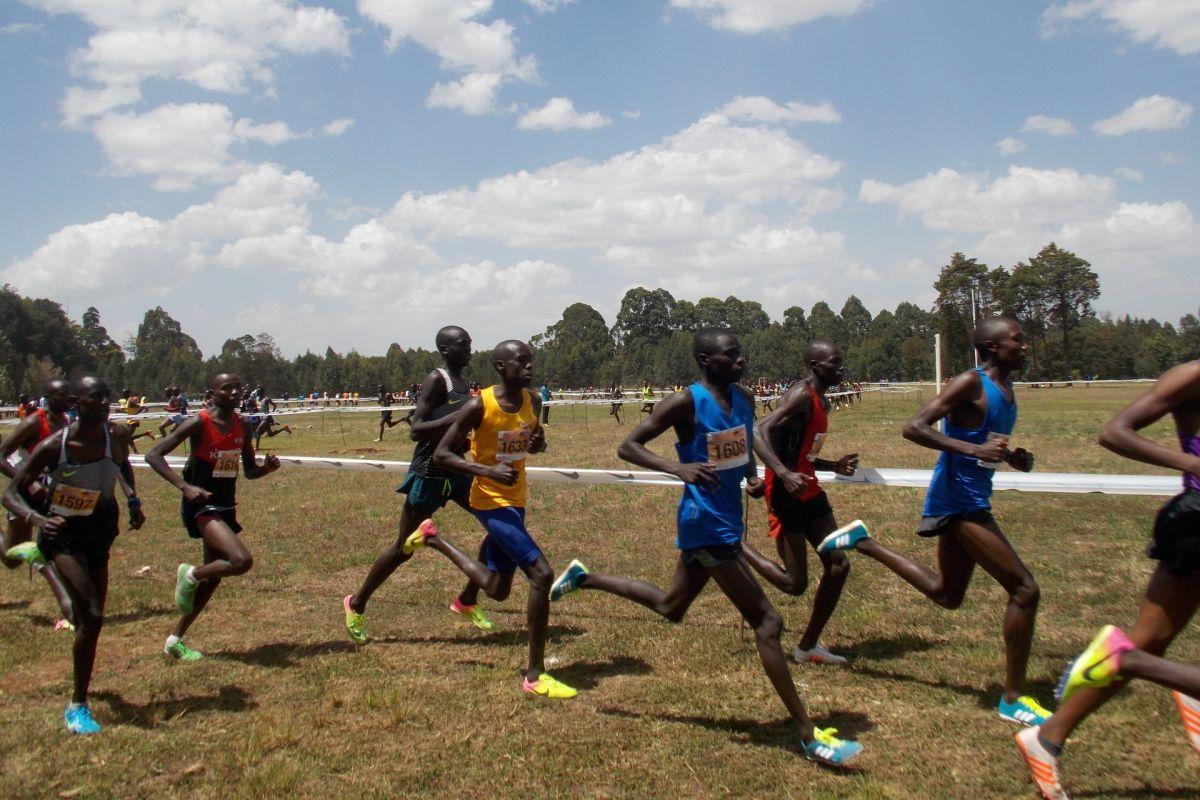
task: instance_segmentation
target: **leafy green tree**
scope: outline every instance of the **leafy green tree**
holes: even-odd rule
[[[842,342],[843,346],[849,346],[862,344],[867,335],[872,322],[871,314],[857,297],[853,294],[848,297],[843,306],[840,315],[845,331],[846,340]]]
[[[131,357],[128,363],[126,383],[140,393],[156,399],[161,396],[164,387],[177,385],[194,391],[203,386],[207,378],[203,371],[202,354],[194,339],[182,331],[181,325],[159,306],[147,312],[129,346]]]
[[[1038,255],[1030,260],[1030,266],[1039,270],[1045,283],[1045,301],[1048,321],[1058,329],[1061,339],[1062,375],[1067,376],[1070,370],[1071,358],[1070,336],[1079,326],[1082,320],[1093,315],[1091,304],[1100,294],[1098,275],[1090,269],[1090,263],[1069,251],[1059,249],[1053,242],[1040,251]]]
[[[943,355],[948,375],[964,370],[973,363],[971,337],[974,326],[972,315],[972,293],[974,297],[977,320],[992,313],[992,292],[993,282],[987,266],[956,251],[947,265],[943,266],[933,287],[938,293],[935,303],[935,311],[943,338]]]
[[[812,340],[831,340],[840,344],[844,343],[847,339],[845,328],[842,321],[825,301],[818,301],[812,308],[808,316],[808,326]]]
[[[545,380],[555,387],[576,387],[602,383],[601,369],[613,357],[615,346],[605,321],[600,313],[586,303],[575,303],[565,309],[560,320],[547,328],[544,332],[531,338],[531,343],[537,350],[535,364],[540,380]]]

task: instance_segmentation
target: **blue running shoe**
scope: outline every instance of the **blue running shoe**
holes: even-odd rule
[[[552,584],[550,597],[551,601],[556,601],[565,595],[577,589],[582,578],[588,574],[588,570],[582,562],[576,559],[570,562],[567,568]]]
[[[854,741],[838,739],[834,736],[837,728],[820,729],[814,727],[813,740],[804,746],[804,753],[806,758],[815,762],[832,766],[840,766],[857,756],[863,750],[862,745]]]
[[[101,729],[100,725],[93,720],[88,707],[82,704],[70,703],[64,711],[64,718],[68,731],[75,734],[89,735],[99,733]]]
[[[850,523],[837,529],[822,540],[816,549],[818,553],[823,554],[837,550],[843,550],[852,549],[858,542],[871,537],[864,523],[860,520],[855,520]]]
[[[1021,696],[1016,701],[1008,702],[1002,696],[998,704],[997,710],[1001,718],[1027,726],[1040,726],[1050,718],[1051,712],[1043,707],[1030,696]]]

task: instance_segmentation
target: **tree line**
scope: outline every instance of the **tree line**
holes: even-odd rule
[[[1183,360],[1200,357],[1200,320],[1190,313],[1177,323],[1096,314],[1091,305],[1100,295],[1099,279],[1086,260],[1051,243],[1027,261],[995,268],[957,252],[938,273],[934,306],[927,310],[907,301],[873,314],[852,294],[837,312],[823,300],[808,309],[791,305],[774,321],[758,301],[736,298],[675,299],[666,289],[628,289],[611,327],[597,310],[584,302],[567,306],[558,321],[529,338],[536,352],[536,379],[557,388],[649,384],[661,386],[690,382],[697,376],[690,353],[691,333],[699,327],[721,327],[738,333],[748,357],[747,380],[791,380],[803,374],[803,348],[813,339],[830,339],[843,345],[849,377],[855,380],[929,380],[933,373],[933,334],[942,332],[944,368],[948,375],[971,365],[970,334],[974,319],[1000,312],[1023,323],[1032,348],[1025,375],[1028,380],[1150,377]],[[21,392],[36,394],[46,378],[86,370],[106,375],[114,389],[125,387],[156,400],[169,385],[198,390],[214,371],[236,371],[248,384],[265,386],[273,395],[348,391],[371,395],[380,383],[393,390],[419,383],[441,361],[435,350],[392,343],[381,357],[327,350],[285,358],[268,332],[226,339],[219,352],[204,356],[194,339],[160,306],[147,311],[135,334],[122,344],[111,339],[96,308],[90,306],[76,323],[54,299],[22,297],[12,286],[0,288],[0,399],[10,402]],[[467,371],[468,377],[486,385],[493,378],[483,343]]]

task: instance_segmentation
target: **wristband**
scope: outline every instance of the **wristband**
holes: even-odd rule
[[[136,508],[142,506],[142,501],[136,495],[132,495],[127,498],[127,505],[131,508]]]

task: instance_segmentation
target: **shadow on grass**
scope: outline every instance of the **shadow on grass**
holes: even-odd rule
[[[471,630],[464,628],[464,635],[458,636],[395,636],[371,637],[372,642],[391,644],[443,644],[466,645],[513,645],[524,644],[527,639],[526,632],[523,628],[470,635]],[[547,641],[554,643],[565,641],[583,634],[583,628],[567,625],[549,625],[547,632]]]
[[[210,658],[236,661],[250,665],[277,668],[289,668],[297,665],[300,659],[329,654],[355,651],[357,647],[349,642],[340,639],[316,643],[280,642],[260,645],[252,649],[243,651],[229,650],[211,654]]]
[[[945,643],[943,640],[934,640],[923,637],[907,634],[903,634],[895,636],[867,639],[850,645],[845,648],[846,652],[857,658],[867,658],[879,660],[884,660],[901,657],[910,653],[923,652],[931,650]]]
[[[627,719],[645,719],[693,725],[710,730],[728,733],[733,741],[777,748],[802,755],[802,745],[796,730],[796,723],[789,718],[768,721],[739,718],[720,718],[704,716],[666,713],[660,714],[636,712],[618,708],[609,707],[599,709],[601,713]],[[816,726],[822,728],[832,727],[837,729],[839,738],[855,739],[876,727],[867,715],[852,710],[823,715],[813,720]]]
[[[26,608],[31,604],[31,600],[17,600],[19,601],[4,602],[0,602],[0,610],[13,610]]]
[[[107,691],[93,692],[91,697],[107,704],[116,724],[129,724],[140,728],[151,729],[189,713],[198,712],[244,712],[258,707],[247,691],[239,686],[227,685],[219,688],[215,694],[195,695],[184,697],[153,700],[143,704],[129,703],[117,692]]]
[[[915,684],[936,689],[943,689],[962,695],[976,698],[981,708],[994,709],[1003,690],[1002,684],[992,682],[985,686],[970,685],[934,680],[886,670],[881,670],[859,665],[851,665],[853,673],[879,679]],[[1029,679],[1025,692],[1037,698],[1049,699],[1052,695],[1057,681],[1053,679]]]
[[[156,617],[175,616],[179,613],[177,609],[163,606],[155,607],[141,606],[135,610],[113,614],[105,614],[105,622],[117,624],[142,621]]]
[[[602,679],[621,675],[642,675],[654,672],[649,664],[640,658],[624,656],[615,656],[601,661],[589,661],[577,662],[555,669],[553,676],[578,689],[594,689]]]
[[[1136,788],[1093,790],[1095,791],[1072,792],[1072,797],[1077,798],[1100,797],[1136,798],[1193,798],[1200,797],[1200,787],[1188,787],[1169,789],[1161,789],[1146,785]]]

